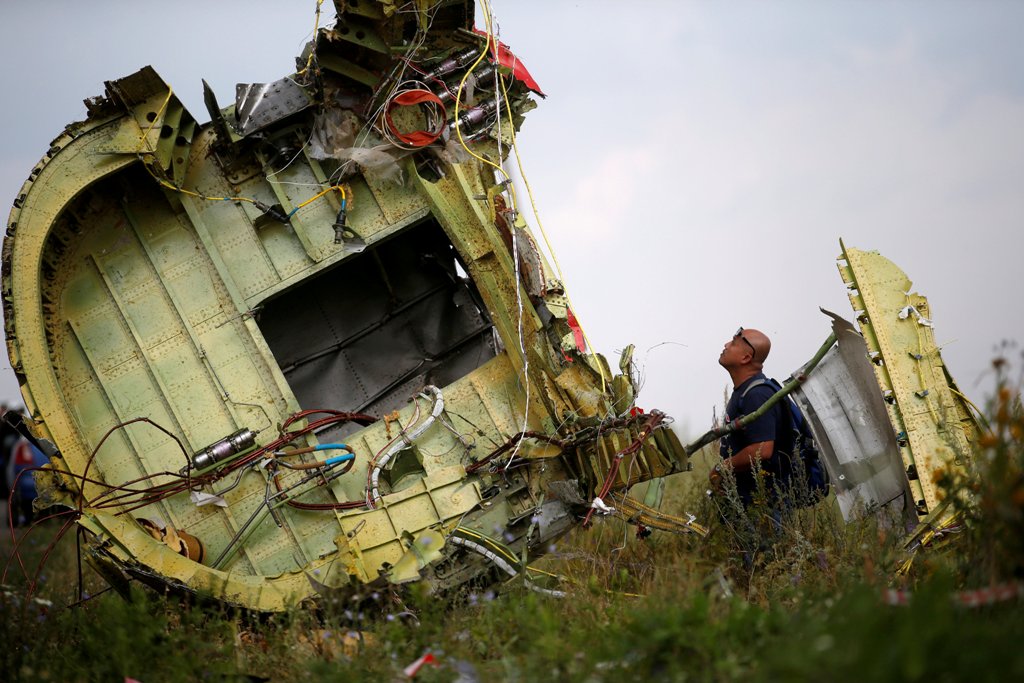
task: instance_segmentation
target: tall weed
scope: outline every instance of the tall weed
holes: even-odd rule
[[[407,593],[371,595],[358,602],[270,617],[239,614],[138,590],[127,603],[111,591],[73,608],[62,607],[78,599],[74,537],[63,539],[40,575],[39,601],[28,600],[24,583],[14,582],[0,596],[0,663],[6,680],[122,680],[127,676],[143,682],[266,679],[280,681],[401,680],[403,668],[428,651],[437,659],[416,676],[423,681],[557,680],[561,682],[680,680],[712,681],[1013,680],[1024,676],[1024,620],[1015,601],[969,611],[950,598],[961,589],[1020,579],[1024,566],[1024,422],[1019,383],[1010,383],[1006,366],[998,366],[999,390],[986,409],[991,427],[981,441],[982,449],[965,470],[943,470],[938,482],[959,520],[947,546],[921,550],[910,577],[913,594],[908,606],[890,607],[882,598],[904,556],[900,525],[880,514],[844,525],[832,500],[779,513],[763,501],[747,509],[726,495],[707,497],[701,469],[669,483],[662,509],[674,514],[692,513],[712,530],[708,537],[637,534],[637,526],[613,517],[599,518],[590,530],[576,529],[536,566],[560,574],[567,597],[559,600],[532,593],[518,580],[444,601],[417,588]],[[26,550],[28,568],[47,550],[42,536]],[[87,574],[86,591],[96,593],[102,586]]]

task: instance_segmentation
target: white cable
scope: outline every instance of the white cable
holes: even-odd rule
[[[465,547],[484,556],[492,561],[501,569],[514,578],[518,576],[519,572],[506,561],[502,558],[485,547],[472,541],[453,535],[448,540],[454,545]],[[538,586],[531,581],[528,577],[524,576],[524,582],[529,590],[552,597],[561,598],[567,597],[564,591],[549,589]]]
[[[455,545],[462,546],[484,556],[493,562],[501,569],[512,577],[518,576],[518,571],[505,560],[482,545],[461,537],[452,535],[448,540]]]
[[[565,598],[567,594],[563,591],[543,588],[535,584],[528,578],[524,576],[524,581],[528,589],[535,592],[557,598]]]
[[[378,482],[381,469],[389,462],[392,457],[409,445],[429,428],[438,417],[444,409],[444,402],[442,392],[436,387],[428,384],[420,395],[426,397],[427,392],[433,394],[434,400],[431,412],[421,423],[417,425],[408,433],[402,432],[402,439],[397,439],[393,445],[377,460],[371,474],[370,496],[371,508],[380,498]]]
[[[531,387],[529,379],[529,360],[525,345],[523,318],[524,314],[521,287],[521,278],[517,231],[514,220],[518,215],[518,207],[513,206],[509,225],[512,241],[512,252],[515,278],[514,283],[516,294],[518,342],[523,361],[523,381],[525,389],[525,404],[520,432],[527,432],[531,395]],[[510,185],[511,179],[504,167],[505,160],[502,154],[502,128],[501,87],[495,87],[497,130],[498,164]],[[493,29],[496,23],[489,4],[484,3],[485,22],[490,31],[487,37],[487,49],[493,44],[496,52],[498,48],[498,38]],[[506,471],[516,456],[522,444],[522,438],[516,444],[503,469]],[[500,73],[496,73],[496,78],[501,79]]]

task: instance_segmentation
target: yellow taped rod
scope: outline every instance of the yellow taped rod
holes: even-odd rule
[[[691,455],[707,444],[724,436],[744,427],[762,416],[776,404],[806,380],[806,378],[837,340],[834,331],[827,339],[798,376],[791,379],[759,408],[752,413],[736,418],[729,423],[720,427],[711,429],[698,439],[685,447],[686,455]]]

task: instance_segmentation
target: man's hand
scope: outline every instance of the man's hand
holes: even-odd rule
[[[720,493],[722,486],[722,480],[721,463],[717,463],[711,470],[709,473],[709,480],[711,488],[714,493]]]

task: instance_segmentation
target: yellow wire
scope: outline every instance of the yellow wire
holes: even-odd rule
[[[969,406],[973,409],[979,419],[980,418],[986,429],[989,429],[989,424],[987,419],[979,408],[966,396],[950,386],[949,390],[955,395],[959,397]]]
[[[140,136],[138,147],[136,148],[135,153],[137,155],[141,153],[142,149],[146,142],[149,135],[152,131],[156,124],[167,107],[173,95],[173,89],[168,86],[168,93],[162,104],[154,116],[149,126]]]
[[[296,72],[296,76],[304,75],[309,69],[312,63],[315,53],[316,43],[319,26],[320,13],[323,0],[317,0],[317,5],[316,9],[312,43],[310,49],[310,53],[306,63],[302,70]]]
[[[488,3],[484,0],[483,3],[487,43],[486,48],[480,52],[478,57],[462,77],[456,94],[454,119],[456,135],[463,149],[477,160],[492,167],[502,174],[509,189],[512,210],[518,212],[518,204],[515,189],[507,172],[499,165],[477,154],[467,146],[461,132],[461,127],[458,122],[462,95],[466,81],[488,53],[493,39],[490,17],[490,9]]]
[[[529,571],[545,575],[550,577],[557,578],[561,579],[562,577],[557,574],[540,569],[532,566],[528,566],[527,569]]]
[[[347,201],[347,195],[342,185],[332,185],[321,192],[295,206],[295,212],[323,196],[327,194],[333,190],[337,190],[341,195],[343,201]]]
[[[179,187],[158,176],[149,165],[143,161],[143,165],[154,180],[161,186],[179,193],[209,201],[236,201],[247,202],[255,204],[256,200],[245,196],[226,197],[213,197]],[[173,95],[173,89],[169,88],[167,96],[148,127],[140,137],[139,144],[135,153],[141,159],[143,147],[156,124],[166,109]],[[294,211],[298,210],[336,189],[342,196],[342,200],[347,202],[347,193],[342,185],[333,185],[297,205]],[[147,154],[153,154],[153,151],[147,151]]]
[[[568,291],[559,261],[542,223],[531,186],[525,173],[518,148],[513,119],[513,114],[509,102],[508,93],[503,80],[499,75],[498,79],[505,98],[506,111],[508,115],[511,140],[521,178],[527,190],[534,216],[548,250],[554,263],[568,304],[570,309],[575,308]],[[589,338],[583,325],[577,316],[577,322],[591,355],[595,355],[595,349]],[[602,384],[602,393],[606,391],[606,385],[605,374],[603,368],[599,372]]]
[[[519,558],[515,557],[504,545],[484,535],[478,533],[468,528],[459,526],[455,528],[460,532],[486,542],[490,543],[492,549],[498,551],[505,556],[506,559],[518,565],[520,562]],[[526,571],[545,575],[563,581],[577,585],[581,585],[578,582],[568,577],[550,572],[528,565],[524,567]],[[637,598],[644,597],[644,595],[619,591],[614,591],[606,589],[605,593]]]
[[[580,582],[570,577],[561,575],[543,570],[532,566],[527,566],[526,569],[530,572],[544,575],[578,586],[582,585]],[[604,589],[604,593],[611,595],[619,595],[634,598],[641,598],[645,595],[621,591],[615,591],[608,589]]]
[[[173,89],[169,87],[167,95],[150,124],[140,136],[139,143],[135,153],[140,159],[149,174],[162,186],[180,193],[212,201],[245,201],[254,202],[254,200],[244,197],[211,197],[179,187],[158,176],[148,164],[142,158],[142,151],[150,134],[168,106],[173,94]],[[156,150],[147,150],[146,154],[154,155]]]

